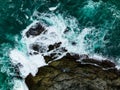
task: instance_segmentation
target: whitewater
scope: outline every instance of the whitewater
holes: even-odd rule
[[[68,50],[67,52],[72,53],[76,53],[80,55],[83,54],[89,54],[86,50],[85,46],[86,47],[87,47],[84,42],[86,40],[84,39],[87,34],[89,34],[90,31],[95,29],[95,27],[87,28],[82,29],[84,30],[80,30],[76,24],[78,21],[73,17],[68,18],[64,19],[62,15],[48,14],[44,14],[44,13],[40,16],[38,16],[38,20],[34,20],[33,23],[26,27],[26,29],[21,33],[22,35],[21,43],[24,47],[23,51],[22,49],[21,51],[16,48],[16,49],[11,50],[10,55],[11,61],[14,65],[18,65],[19,63],[19,69],[21,76],[25,79],[30,73],[34,76],[35,76],[38,70],[38,68],[44,66],[48,64],[45,61],[43,56],[46,55],[50,55],[50,53],[59,53],[56,56],[55,60],[57,60],[61,58],[65,55],[66,55],[66,52],[59,51],[51,51],[47,52],[49,44],[50,45],[54,45],[55,43],[62,42],[62,43],[60,47],[66,47],[64,48]],[[38,22],[42,23],[46,30],[45,33],[41,33],[41,34],[37,36],[33,36],[27,37],[26,33],[31,27],[35,27]],[[25,84],[24,80],[15,80],[14,90],[28,90],[27,86]],[[43,51],[42,53],[34,54],[36,52],[30,46],[35,44],[39,44],[41,49],[43,49]],[[92,58],[98,59],[99,60],[103,60],[108,59],[104,57],[96,54],[90,54],[92,55],[88,55]],[[43,19],[50,23],[51,25],[49,26],[44,23],[43,23],[41,19]],[[71,30],[64,33],[68,25],[70,25],[69,26]],[[79,33],[74,32],[73,30],[74,28],[78,29]],[[71,43],[73,42],[77,43],[74,45]],[[34,14],[34,16],[36,12],[37,15],[36,10]]]
[[[94,58],[98,60],[104,60],[108,59],[117,64],[118,69],[120,65],[120,17],[119,2],[100,0],[62,0],[26,0],[22,1],[14,0],[5,0],[0,2],[0,11],[1,9],[0,16],[1,16],[0,21],[0,77],[1,75],[0,82],[0,90],[28,90],[24,80],[30,73],[35,76],[38,70],[38,68],[47,65],[51,62],[46,63],[44,59],[44,55],[49,55],[52,53],[56,53],[54,60],[57,60],[61,58],[68,52],[71,53],[75,53],[80,55],[87,54],[90,58]],[[34,29],[39,22],[45,29],[40,35],[32,36],[27,37],[26,32],[28,32],[31,27]],[[55,49],[50,51],[48,50],[49,45],[53,45],[56,43],[61,43],[59,49]],[[32,47],[33,45],[37,45],[41,47],[39,47],[39,52],[35,51]],[[65,52],[60,48],[64,48],[67,52]]]

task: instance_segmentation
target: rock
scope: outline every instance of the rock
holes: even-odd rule
[[[33,36],[37,36],[38,35],[44,31],[45,31],[45,29],[39,22],[37,23],[33,26],[26,32],[26,36],[28,37]]]
[[[65,57],[61,58],[60,60],[54,61],[50,63],[49,62],[49,66],[55,67],[60,70],[63,71],[65,70],[63,69],[71,69],[75,67],[77,67],[78,64],[79,66],[80,62],[76,62],[75,60],[65,58]],[[62,59],[62,63],[61,61]],[[70,62],[70,63],[69,64],[69,62]]]
[[[67,53],[65,57],[63,57],[71,60],[76,60],[80,59],[80,55],[79,54],[71,53]]]
[[[80,55],[75,53],[67,53],[65,57],[64,55],[64,58],[75,60],[79,60],[88,59],[89,58],[88,55],[84,54]]]
[[[35,51],[39,52],[40,46],[38,44],[34,44],[33,46],[32,44],[32,49]]]
[[[93,64],[100,65],[101,63],[101,61],[94,59],[89,58],[87,59],[82,59],[81,61],[84,63]]]
[[[30,49],[31,49],[35,52],[31,53],[33,52],[28,53],[31,55],[36,54],[34,55],[41,53],[47,52],[47,46],[43,43],[35,43],[30,45]]]
[[[30,74],[29,74],[26,79],[26,82],[29,88],[30,88],[34,87],[36,83],[35,83],[32,75]]]
[[[59,42],[52,45],[49,45],[48,49],[49,48],[48,52],[49,51],[54,50],[55,49],[59,47],[61,47],[59,46],[63,43],[61,42]]]
[[[68,33],[70,30],[70,28],[68,27],[64,30],[64,34]]]
[[[114,63],[109,60],[102,60],[101,65],[102,66],[106,68],[109,67],[114,67],[115,69],[115,63]]]
[[[75,42],[71,42],[71,43],[74,47],[77,43]]]
[[[80,60],[87,59],[89,58],[89,56],[85,54],[83,54],[79,56]]]
[[[83,59],[82,62],[85,63],[95,64],[104,68],[115,68],[115,63],[114,63],[109,60],[101,60],[103,61],[99,60],[93,59],[87,58],[89,59]]]
[[[60,59],[55,61],[50,62],[47,66],[41,67],[40,67],[38,72],[35,77],[31,76],[31,73],[25,80],[25,81],[29,89],[30,90],[120,90],[120,75],[119,73],[120,71],[116,69],[113,62],[105,60],[106,61],[100,61],[90,58],[86,55],[82,62],[84,61],[84,64],[81,63],[76,60],[80,58],[80,55],[67,53],[67,55]],[[107,69],[109,68],[107,67],[113,67],[111,68]],[[91,64],[92,63],[94,64]],[[95,65],[96,64],[98,65]]]
[[[46,55],[48,56],[44,56],[45,62],[48,63],[48,62],[53,60],[54,59],[50,56],[52,55]]]
[[[22,80],[23,78],[20,73],[20,69],[18,69],[24,66],[22,65],[19,63],[15,65],[13,65],[11,66],[15,68],[13,68],[15,73],[14,74],[12,77],[15,78]]]

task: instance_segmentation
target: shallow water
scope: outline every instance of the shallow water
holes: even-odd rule
[[[62,46],[60,47],[65,47],[68,51],[69,52],[74,52],[80,54],[88,54],[92,57],[100,56],[96,58],[98,58],[102,57],[103,58],[109,58],[114,60],[118,65],[119,67],[120,63],[119,59],[120,55],[120,2],[118,2],[114,0],[78,0],[1,0],[0,3],[0,39],[0,90],[27,90],[25,86],[24,85],[24,80],[20,80],[16,78],[18,69],[17,67],[15,68],[16,64],[19,67],[21,76],[24,78],[31,72],[34,76],[37,71],[37,68],[46,64],[41,54],[31,56],[27,53],[32,52],[34,52],[30,49],[30,45],[34,43],[41,43],[41,39],[42,40],[42,44],[44,51],[42,54],[48,54],[51,52],[46,52],[47,47],[49,44],[53,44],[56,42],[62,42]],[[33,26],[36,21],[40,21],[46,27],[47,31],[47,33],[34,38],[26,38],[24,33],[25,33],[30,27],[32,23]],[[66,53],[61,53],[61,51],[57,50],[59,51],[55,51],[59,54],[55,57],[59,58]],[[68,33],[64,33],[64,32],[66,28],[68,29]],[[42,60],[38,63],[35,63],[39,61],[40,60]],[[19,62],[22,66],[18,65]],[[31,69],[35,69],[32,72]],[[72,44],[75,43],[75,45]],[[42,59],[37,59],[40,58]]]

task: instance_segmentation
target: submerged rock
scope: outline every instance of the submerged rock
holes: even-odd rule
[[[35,51],[39,52],[40,46],[37,44],[33,45],[32,44],[32,49]]]
[[[48,49],[49,48],[48,52],[49,51],[54,50],[54,49],[59,48],[62,43],[63,42],[59,42],[52,45],[49,45]]]
[[[45,28],[39,23],[37,23],[29,29],[26,33],[27,38],[28,37],[32,36],[36,36],[43,32],[44,30],[45,32]]]
[[[50,54],[44,56],[44,58],[47,64],[49,61],[52,61],[59,57],[59,56],[64,55],[62,54],[67,52],[67,51],[64,47],[60,47],[56,46],[55,47],[54,45],[50,47],[54,47],[50,49],[53,50]],[[53,48],[57,47],[56,48],[56,49]],[[58,42],[57,45],[59,44]]]
[[[82,56],[75,54],[70,54],[68,53],[67,55],[62,58],[56,61],[53,61],[46,66],[39,68],[38,72],[34,78],[31,74],[26,77],[25,81],[29,89],[30,90],[120,90],[120,71],[115,68],[115,64],[107,60],[103,61],[99,61],[94,59],[89,59],[88,55],[87,57],[87,54],[85,58],[79,58],[82,57]],[[81,59],[84,61],[84,64],[76,60]],[[108,67],[112,67],[113,68],[108,68]],[[82,55],[84,56],[86,55]]]

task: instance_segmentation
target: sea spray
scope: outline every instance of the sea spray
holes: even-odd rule
[[[26,56],[21,52],[17,50],[14,50],[10,52],[10,56],[12,60],[13,64],[18,65],[21,73],[22,77],[26,77],[30,72],[34,77],[37,71],[38,67],[46,65],[42,56],[38,55],[33,56],[31,57],[32,56],[28,57],[26,54]]]
[[[14,81],[14,85],[13,90],[28,90],[27,86],[26,85],[24,80],[19,80],[15,79]]]

